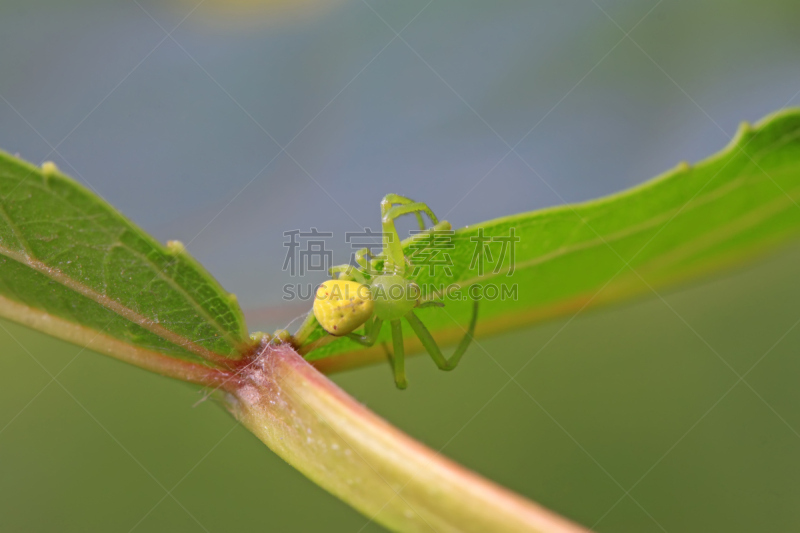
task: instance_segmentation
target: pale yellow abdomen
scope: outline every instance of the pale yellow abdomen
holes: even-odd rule
[[[335,336],[342,336],[353,331],[363,324],[373,315],[373,304],[368,287],[354,281],[334,280],[328,280],[318,287],[312,310],[317,320],[328,333]]]

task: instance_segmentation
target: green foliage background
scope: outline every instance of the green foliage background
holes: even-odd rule
[[[798,329],[800,247],[793,246],[763,261],[714,280],[636,302],[481,341],[454,373],[441,373],[424,357],[407,362],[411,388],[399,394],[383,365],[334,376],[352,395],[422,441],[506,486],[602,531],[687,531],[788,531],[800,527],[800,437]],[[367,520],[302,478],[209,401],[193,408],[200,395],[193,389],[2,321],[0,341],[0,531],[19,531],[139,531],[321,530],[358,531]],[[790,102],[798,90],[796,1],[599,2],[627,31],[654,6],[655,10],[631,35],[692,98],[688,98],[635,44],[625,40],[573,91],[522,147],[537,156],[536,166],[568,201],[587,200],[643,181],[685,159],[695,161],[720,149],[728,140],[697,104],[732,134],[739,120],[756,120]],[[279,151],[173,42],[165,43],[58,150],[113,204],[160,239],[190,240],[266,163],[249,155]],[[440,216],[457,202],[453,191],[471,187],[508,149],[397,40],[290,149],[345,209],[365,223],[378,220],[377,200],[387,192],[400,192],[429,201]],[[458,2],[437,0],[404,35],[472,105],[512,143],[547,112],[624,34],[587,2]],[[191,19],[174,35],[259,121],[276,127],[282,144],[293,137],[393,36],[361,2],[342,2],[343,8],[304,21],[265,18],[238,30],[235,20]],[[2,75],[0,93],[52,144],[66,135],[165,35],[131,2],[16,0],[0,4]],[[281,159],[188,248],[247,307],[281,304],[282,232],[295,227],[350,230],[352,224],[292,161]],[[457,226],[561,202],[511,157],[448,217]],[[0,147],[35,161],[51,149],[4,101],[0,106]],[[409,2],[393,9],[375,2],[381,14],[400,29],[426,2]],[[185,3],[170,11],[142,2],[168,29],[185,15]],[[741,374],[765,356],[742,383],[717,354]],[[76,174],[58,155],[52,157],[66,173]],[[488,43],[508,43],[499,55]]]
[[[417,357],[407,361],[413,386],[401,394],[391,390],[389,367],[376,366],[333,376],[352,394],[408,432],[463,464],[586,524],[592,525],[621,498],[621,502],[597,525],[600,531],[661,531],[636,502],[670,531],[790,529],[800,518],[794,502],[798,494],[800,427],[797,347],[800,342],[800,327],[793,330],[773,349],[773,343],[800,318],[796,305],[800,292],[796,270],[800,249],[796,246],[762,263],[704,285],[666,294],[664,299],[741,374],[772,349],[743,382],[660,300],[654,299],[593,313],[480,342],[454,374],[440,373],[428,359]],[[210,401],[192,408],[199,395],[191,388],[96,354],[83,352],[58,379],[114,437],[110,436],[57,384],[52,382],[0,437],[0,479],[15,481],[0,501],[0,525],[6,531],[129,529],[166,494],[145,468],[169,490],[191,471],[172,493],[210,532],[246,527],[272,531],[359,530],[367,520],[297,474]],[[51,374],[56,374],[81,350],[5,322],[1,375],[20,378],[4,380],[0,401],[5,420],[11,419],[50,378],[10,337],[20,340]],[[143,531],[203,531],[176,502],[167,497],[140,526]],[[623,494],[635,483],[666,454],[631,492],[632,500]],[[371,524],[362,531],[380,531]]]

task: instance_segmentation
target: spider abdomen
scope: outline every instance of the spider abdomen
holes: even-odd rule
[[[343,336],[353,331],[363,324],[373,315],[373,303],[368,287],[354,281],[336,280],[328,280],[320,285],[317,290],[313,306],[314,315],[322,327],[330,334],[336,336]]]

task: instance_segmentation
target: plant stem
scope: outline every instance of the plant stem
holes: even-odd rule
[[[315,482],[357,509],[371,519],[393,530],[412,531],[522,531],[574,533],[587,531],[550,511],[511,492],[465,469],[410,438],[365,408],[312,367],[288,345],[266,348],[241,374],[235,390],[227,396],[231,411],[243,424],[276,453]]]

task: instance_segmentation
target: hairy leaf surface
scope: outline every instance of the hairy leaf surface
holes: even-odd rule
[[[243,316],[234,296],[229,294],[176,242],[164,247],[90,191],[61,173],[50,162],[39,168],[0,152],[0,316],[15,320],[65,339],[106,351],[129,349],[151,351],[197,361],[239,357],[249,343]]]

